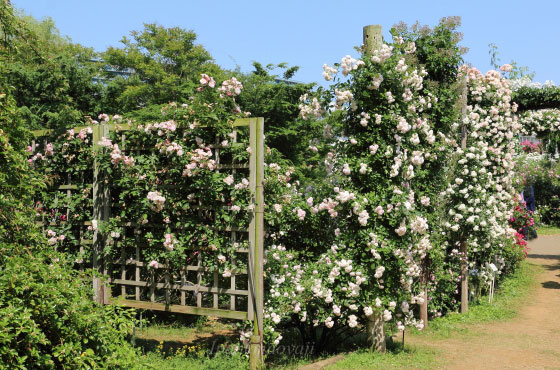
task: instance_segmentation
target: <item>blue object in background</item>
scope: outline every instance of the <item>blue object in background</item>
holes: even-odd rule
[[[528,185],[530,186],[525,187],[523,191],[523,197],[526,203],[526,207],[528,211],[534,212],[536,207],[535,200],[534,189],[532,185]]]

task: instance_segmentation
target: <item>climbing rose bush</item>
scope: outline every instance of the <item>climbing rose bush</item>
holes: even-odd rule
[[[418,63],[432,46],[419,35],[394,32],[394,40],[372,54],[364,53],[357,59],[347,55],[337,64],[323,67],[325,80],[334,82],[330,89],[302,96],[300,109],[303,118],[323,119],[327,124],[324,137],[310,143],[309,152],[318,153],[318,147],[327,148],[324,179],[313,186],[302,186],[287,162],[274,150],[267,149],[265,160],[265,341],[272,345],[280,344],[287,328],[299,328],[303,341],[324,344],[341,332],[365,325],[373,316],[392,323],[401,331],[407,326],[424,327],[417,314],[427,291],[433,315],[455,309],[461,256],[455,243],[468,236],[470,269],[486,282],[489,276],[513,269],[513,235],[507,225],[512,208],[512,155],[510,143],[517,130],[506,82],[493,72],[483,76],[474,70],[462,69],[469,78],[467,118],[461,123],[452,108],[457,99],[453,87],[462,77],[454,57],[444,77],[433,77],[439,66]],[[118,130],[99,141],[101,148],[95,155],[105,173],[111,176],[112,218],[108,223],[91,222],[91,231],[100,228],[110,238],[104,253],[116,262],[139,244],[144,245],[140,258],[152,279],[163,279],[186,264],[199,264],[226,279],[247,269],[247,259],[239,255],[248,245],[246,240],[231,240],[229,233],[220,232],[214,225],[245,228],[254,206],[250,201],[248,172],[223,170],[214,153],[219,149],[221,159],[245,163],[252,154],[242,133],[233,134],[232,120],[245,116],[234,101],[243,88],[234,78],[220,84],[208,75],[201,75],[200,88],[187,104],[170,104],[162,107],[162,120],[155,122],[128,123],[120,117],[99,116],[103,124],[130,125],[130,130]],[[58,139],[51,148],[47,146],[32,162],[53,164],[60,144]],[[83,139],[67,132],[67,141],[84,153],[91,135],[86,131]],[[461,125],[466,124],[469,135],[467,150],[459,149]],[[60,239],[60,230],[53,228],[52,238],[63,247],[71,238]],[[241,341],[249,343],[248,323],[242,326]],[[91,168],[92,156],[80,165]],[[82,198],[89,199],[85,189]]]
[[[497,266],[498,273],[511,270],[519,259],[522,250],[515,247],[515,231],[509,225],[517,198],[514,182],[515,157],[517,146],[516,138],[521,128],[516,115],[516,105],[511,103],[511,91],[507,81],[496,71],[490,71],[483,75],[475,68],[462,67],[462,71],[467,76],[468,102],[466,116],[462,123],[466,131],[466,149],[457,148],[455,156],[456,164],[453,177],[443,195],[448,203],[447,219],[445,225],[450,248],[459,249],[460,241],[465,241],[468,246],[467,258],[469,262],[472,283],[476,284],[477,280],[484,277],[480,272],[486,270],[489,263]]]
[[[544,149],[551,154],[556,154],[559,140],[560,142],[560,110],[556,109],[544,109],[540,110],[522,112],[519,116],[519,122],[522,127],[520,132],[524,135],[532,135],[542,140]]]
[[[287,239],[271,248],[272,260],[267,259],[267,271],[281,271],[273,276],[266,314],[270,333],[277,333],[277,328],[297,320],[309,328],[325,326],[320,341],[340,328],[363,326],[371,315],[379,315],[386,321],[394,321],[400,330],[407,325],[424,326],[413,314],[424,299],[421,288],[426,285],[429,296],[439,300],[432,314],[441,315],[441,308],[456,309],[462,256],[457,247],[462,238],[467,238],[472,289],[480,293],[494,277],[512,270],[520,258],[521,250],[515,246],[514,233],[507,223],[513,209],[515,191],[512,184],[516,136],[519,129],[507,82],[495,70],[483,75],[476,70],[464,67],[459,78],[468,77],[466,118],[446,128],[430,113],[439,108],[437,97],[424,85],[426,72],[407,63],[416,50],[414,43],[397,36],[394,43],[358,60],[345,56],[339,65],[323,67],[326,81],[336,80],[339,69],[350,80],[333,85],[331,106],[320,106],[318,97],[302,96],[302,118],[326,114],[340,116],[344,130],[341,140],[325,160],[331,173],[332,187],[319,195],[308,191],[306,201],[293,210],[301,221],[311,218],[310,223],[321,223],[316,219],[327,218],[332,226],[322,230],[331,232],[328,249],[304,263]],[[463,123],[468,131],[467,149],[460,149],[460,133]],[[439,258],[427,268],[426,256]],[[446,174],[436,171],[441,162],[445,163]],[[443,215],[438,219],[428,220],[433,213]],[[282,334],[272,334],[277,344]]]
[[[321,341],[341,329],[365,324],[372,315],[380,316],[385,321],[394,321],[400,330],[410,324],[422,329],[423,323],[414,316],[415,306],[424,301],[420,284],[424,260],[433,247],[428,219],[438,201],[434,189],[426,189],[426,180],[446,160],[452,140],[444,127],[435,128],[440,122],[431,119],[431,112],[439,108],[438,99],[424,84],[426,70],[413,66],[416,48],[414,41],[395,36],[395,43],[387,44],[371,55],[366,53],[358,60],[346,55],[336,66],[325,65],[323,75],[327,81],[334,81],[331,98],[320,104],[320,97],[303,96],[300,108],[304,118],[325,114],[340,117],[344,131],[341,138],[325,160],[330,173],[330,186],[317,192],[309,191],[292,210],[304,224],[329,224],[322,231],[324,245],[302,264],[303,256],[289,240],[279,237],[282,242],[272,246],[267,255],[267,271],[274,272],[265,316],[271,333],[295,320],[309,329],[301,332],[312,336],[313,327],[324,326]],[[349,79],[341,82],[337,77],[337,72]],[[271,334],[277,343],[282,334]],[[286,235],[289,230],[279,230]]]

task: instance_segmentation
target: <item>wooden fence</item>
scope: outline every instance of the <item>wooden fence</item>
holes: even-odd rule
[[[92,178],[92,183],[75,184],[71,175],[57,174],[60,180],[52,190],[61,193],[60,199],[72,200],[72,192],[91,188],[92,205],[90,221],[81,220],[75,224],[76,235],[75,239],[82,251],[91,247],[91,266],[100,273],[93,279],[94,296],[96,301],[102,304],[116,303],[128,307],[254,321],[254,335],[251,339],[251,364],[262,362],[263,304],[263,238],[264,230],[263,213],[264,205],[263,186],[264,164],[264,118],[247,118],[234,121],[232,136],[235,144],[240,133],[249,130],[250,163],[225,162],[220,155],[221,147],[219,143],[211,145],[217,170],[234,174],[239,171],[248,171],[251,202],[255,206],[249,214],[249,227],[236,228],[212,225],[217,231],[229,234],[232,244],[239,240],[247,240],[249,248],[239,248],[235,251],[239,258],[245,260],[248,268],[233,272],[226,282],[218,273],[202,266],[202,253],[176,271],[172,271],[164,265],[159,265],[161,273],[155,274],[143,257],[143,246],[138,242],[127,240],[120,249],[120,258],[107,257],[104,252],[109,239],[102,226],[111,220],[111,177],[102,171],[97,156],[93,156],[92,167],[85,170],[92,173],[81,176],[82,182]],[[109,137],[113,131],[122,137],[122,144],[127,131],[134,127],[129,124],[103,124],[73,128],[76,132],[89,127],[92,131],[92,153],[102,150],[99,144],[103,137]],[[157,228],[163,225],[142,225],[124,219],[121,224],[126,231],[121,239],[137,238],[140,233],[148,228]],[[34,131],[33,151],[45,144],[47,136],[53,133],[49,130]],[[67,208],[65,221],[42,220],[42,224],[46,226],[64,222],[72,222]],[[92,239],[83,238],[85,227],[94,228]],[[88,265],[84,261],[80,266]]]

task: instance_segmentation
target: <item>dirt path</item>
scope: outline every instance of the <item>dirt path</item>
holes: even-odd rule
[[[538,278],[539,280],[535,291],[529,295],[525,307],[521,308],[518,317],[508,321],[474,326],[472,336],[448,339],[428,344],[444,354],[444,369],[560,369],[560,236],[542,236],[529,243],[530,248],[529,263],[542,265],[544,272]]]

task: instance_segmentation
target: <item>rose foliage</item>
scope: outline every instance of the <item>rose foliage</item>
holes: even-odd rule
[[[456,310],[461,259],[468,258],[472,281],[479,293],[491,277],[512,271],[523,254],[508,223],[514,208],[513,167],[514,141],[519,129],[507,82],[496,70],[484,75],[472,68],[461,67],[457,22],[449,18],[433,29],[393,29],[393,42],[372,53],[364,52],[357,58],[347,56],[333,66],[325,65],[323,75],[333,86],[301,97],[301,117],[339,123],[325,128],[326,137],[310,142],[311,156],[318,156],[317,145],[325,150],[323,177],[304,189],[286,160],[275,150],[267,150],[265,170],[265,340],[278,345],[289,328],[298,328],[302,340],[323,346],[340,333],[363,326],[374,315],[402,329],[409,324],[422,329],[424,323],[419,320],[419,306],[425,301],[424,290],[428,291],[429,309],[433,316]],[[82,174],[70,207],[61,207],[60,197],[46,192],[41,209],[53,222],[51,242],[80,260],[91,257],[78,241],[98,226],[110,237],[105,252],[110,261],[133,257],[134,246],[142,244],[143,277],[180,279],[180,267],[199,263],[207,269],[202,282],[210,282],[215,271],[220,275],[220,285],[247,268],[247,239],[234,240],[217,225],[244,229],[254,206],[250,201],[248,172],[240,168],[234,171],[221,167],[222,163],[246,163],[251,154],[242,130],[233,133],[233,119],[249,114],[240,112],[235,100],[243,88],[235,78],[219,82],[203,73],[197,93],[185,105],[170,104],[163,109],[161,122],[132,122],[130,130],[118,130],[98,143],[103,149],[91,155],[91,135],[87,130],[63,133],[33,153],[32,162],[61,172],[70,160]],[[112,218],[104,225],[92,221],[90,231],[61,221],[73,220],[88,221],[91,198],[87,172],[95,156],[111,180]],[[463,120],[458,102],[463,80],[467,80],[467,108]],[[101,124],[126,125],[120,117],[101,115]],[[469,247],[467,257],[458,253],[458,244],[464,240]],[[466,131],[466,148],[461,148],[461,134]],[[247,343],[250,334],[243,330],[241,337]],[[341,127],[343,131],[333,132],[329,127]]]

